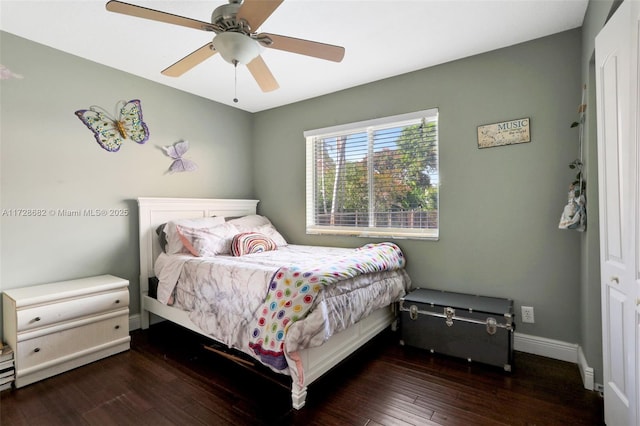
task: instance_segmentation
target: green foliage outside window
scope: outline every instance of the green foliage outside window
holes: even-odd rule
[[[438,164],[437,121],[423,119],[414,124],[402,126],[391,126],[369,131],[315,139],[314,145],[315,159],[315,208],[316,225],[364,227],[422,228],[438,228]]]

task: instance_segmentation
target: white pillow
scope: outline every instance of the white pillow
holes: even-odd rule
[[[232,219],[227,222],[237,227],[242,233],[249,232],[255,232],[263,234],[270,238],[279,246],[286,246],[288,243],[280,233],[276,229],[271,222],[266,216],[256,215],[248,215],[238,218]]]
[[[211,228],[211,227],[220,225],[225,223],[225,219],[221,216],[215,217],[205,217],[198,218],[180,219],[168,222],[164,228],[167,242],[165,252],[168,254],[191,253],[183,244],[177,232],[176,227],[178,225],[196,229]]]
[[[278,247],[289,245],[284,238],[276,229],[272,224],[266,224],[268,225],[259,226],[250,232],[254,232],[262,234],[266,236],[275,242]]]
[[[258,215],[248,215],[241,217],[232,219],[227,222],[232,224],[238,228],[242,232],[258,232],[254,230],[260,226],[271,224],[271,223],[267,217]]]
[[[198,257],[212,257],[221,254],[231,254],[231,243],[234,236],[238,234],[238,230],[234,225],[227,223],[223,224],[208,228],[196,228],[179,225],[176,226],[176,231],[182,243],[191,254]]]

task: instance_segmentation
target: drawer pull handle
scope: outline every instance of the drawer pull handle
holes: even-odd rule
[[[619,278],[617,276],[613,276],[610,278],[610,282],[615,284],[619,284]]]
[[[114,302],[117,304],[121,303],[120,302],[120,300],[118,299]]]
[[[40,348],[35,348],[34,351],[35,353],[40,352]]]
[[[41,320],[41,318],[39,317],[35,317],[34,320],[34,322],[37,322]]]
[[[120,328],[119,324],[118,326],[117,324],[115,327],[116,330]]]

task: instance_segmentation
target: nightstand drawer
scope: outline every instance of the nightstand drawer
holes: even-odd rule
[[[128,307],[129,301],[129,290],[126,288],[121,290],[98,294],[64,301],[17,310],[17,333],[46,326],[90,315],[101,314],[101,313]]]
[[[112,275],[96,276],[5,290],[2,297],[3,333],[6,342],[14,349],[15,385],[18,388],[86,364],[130,349],[129,322],[129,281]]]
[[[19,337],[17,353],[19,357],[17,364],[18,376],[31,373],[40,368],[45,368],[60,361],[60,359],[85,355],[94,349],[98,350],[107,344],[129,338],[128,321],[128,309],[122,311],[103,315],[103,319],[55,332],[24,340]],[[38,333],[25,333],[29,335],[38,335]]]

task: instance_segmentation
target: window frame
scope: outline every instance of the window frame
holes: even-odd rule
[[[377,237],[399,239],[416,239],[439,240],[440,195],[439,144],[439,108],[432,108],[425,110],[345,124],[305,131],[304,135],[306,142],[306,233],[318,235],[338,235],[362,237]],[[387,128],[391,125],[404,126],[410,125],[418,119],[424,119],[436,122],[436,142],[438,179],[434,185],[437,190],[437,211],[436,228],[418,228],[376,227],[370,226],[364,227],[319,225],[315,223],[315,199],[316,195],[315,166],[315,140],[320,137],[329,138],[359,132],[368,132],[382,128]]]

